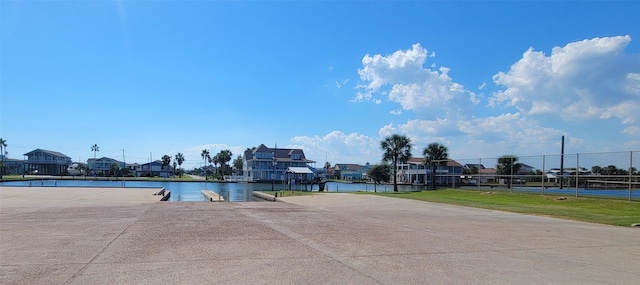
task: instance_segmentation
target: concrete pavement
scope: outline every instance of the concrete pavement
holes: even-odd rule
[[[0,187],[0,284],[367,284],[636,284],[640,278],[640,229],[616,227],[494,211],[367,195],[343,194],[327,194],[283,198],[284,202],[209,203],[205,202],[158,202],[157,190],[92,188],[30,188]]]

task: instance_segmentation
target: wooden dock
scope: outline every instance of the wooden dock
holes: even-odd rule
[[[201,192],[202,194],[208,201],[213,202],[221,202],[225,201],[224,197],[218,194],[211,190],[202,189]]]

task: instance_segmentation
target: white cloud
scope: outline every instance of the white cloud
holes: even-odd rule
[[[631,94],[640,95],[640,73],[631,73],[627,74],[627,84],[625,85],[626,89],[626,91],[630,93]]]
[[[640,120],[640,106],[637,102],[640,94],[640,55],[625,53],[624,50],[631,41],[630,35],[589,39],[570,43],[562,47],[554,47],[549,55],[531,48],[527,50],[519,61],[512,65],[508,72],[500,72],[493,76],[494,83],[506,88],[493,94],[490,99],[490,106],[502,105],[515,107],[522,113],[528,115],[556,115],[565,120],[580,120],[616,118],[627,124]]]
[[[622,130],[622,134],[623,133],[635,136],[640,136],[640,127],[636,126],[630,126]]]
[[[344,85],[348,83],[349,79],[346,79],[341,82],[336,81],[336,87],[339,89],[344,86]]]
[[[482,84],[477,88],[480,90],[481,90],[486,87],[486,82],[482,82]]]
[[[367,162],[376,163],[380,161],[381,154],[379,150],[379,140],[362,134],[354,133],[346,134],[339,131],[333,131],[323,136],[297,136],[291,139],[291,144],[286,147],[302,148],[308,158],[316,160],[319,164],[315,167],[323,167],[325,159],[333,164],[338,163],[359,163],[363,164]]]
[[[390,113],[390,114],[395,115],[400,115],[402,114],[402,110],[400,109],[393,109],[395,110],[391,110]]]
[[[469,105],[477,104],[479,101],[474,93],[467,90],[461,84],[454,82],[448,74],[450,69],[446,67],[437,68],[432,64],[432,68],[425,68],[426,59],[436,55],[432,52],[429,56],[428,50],[415,43],[410,50],[400,50],[385,56],[378,54],[372,56],[366,55],[362,60],[363,67],[358,70],[360,78],[365,84],[359,84],[356,88],[361,89],[357,94],[355,101],[382,101],[377,96],[387,96],[389,100],[399,103],[404,110],[411,110],[417,113],[426,113],[434,117],[442,117],[450,113],[465,114],[469,112],[458,112],[469,108]]]

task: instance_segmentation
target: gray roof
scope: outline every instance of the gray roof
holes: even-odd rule
[[[37,152],[41,152],[52,155],[60,157],[63,157],[71,159],[71,158],[59,152],[47,150],[41,149],[36,149],[32,151],[25,154],[23,155],[28,156],[30,156],[29,155]]]
[[[271,148],[267,147],[263,144],[260,144],[259,146],[252,150],[245,151],[245,158],[248,160],[272,160],[270,159],[261,159],[255,158],[255,153],[275,153],[275,156],[278,161],[292,161],[309,163],[313,163],[314,161],[306,159],[303,149],[278,148]],[[291,159],[291,155],[298,154],[300,155],[300,159]]]
[[[339,163],[341,164],[336,164],[336,168],[337,167],[341,170],[349,169],[350,170],[356,171],[361,170],[364,166],[357,164],[345,164]]]

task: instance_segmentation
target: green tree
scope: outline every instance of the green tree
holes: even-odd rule
[[[238,155],[236,159],[233,162],[233,166],[236,172],[236,176],[238,172],[238,170],[243,170],[243,160],[242,156]]]
[[[163,167],[164,166],[169,166],[171,163],[171,156],[164,154],[166,155],[163,155],[161,159]]]
[[[6,155],[5,150],[7,146],[7,142],[5,139],[1,138],[0,138],[0,155],[2,156],[2,160],[0,162],[0,167],[1,165],[0,172],[0,178],[2,178],[5,173],[5,169]]]
[[[130,169],[126,167],[125,168],[121,168],[120,171],[120,175],[124,177],[131,177],[132,175],[132,173]]]
[[[592,169],[591,170],[592,174],[602,174],[603,170],[604,169],[600,166],[599,166],[595,165],[597,166],[592,166]]]
[[[217,165],[219,160],[218,161],[218,156],[217,154],[212,157],[209,157],[208,160],[209,163],[213,163],[214,167],[214,169],[217,169]],[[215,177],[217,175],[214,175],[214,179]],[[216,172],[217,174],[217,171]]]
[[[90,170],[88,166],[88,165],[82,163],[78,163],[78,165],[77,169],[81,171],[82,175],[83,173],[86,178],[86,176],[89,172]]]
[[[436,168],[446,162],[444,160],[448,159],[448,148],[442,144],[436,143],[431,143],[423,150],[423,154],[425,157],[424,163],[429,166],[431,170],[430,183],[430,189],[433,190],[435,189],[435,180]]]
[[[177,153],[175,156],[175,160],[173,161],[177,162],[179,168],[180,167],[181,169],[181,166],[185,160],[184,155],[181,153]],[[179,171],[180,178],[182,175],[183,171]]]
[[[120,169],[118,165],[114,163],[110,165],[110,176],[116,176],[117,178]]]
[[[207,181],[208,179],[208,172],[207,161],[210,160],[210,154],[209,150],[203,149],[201,153],[201,157],[202,157],[204,162],[203,169],[205,173],[205,177]]]
[[[609,165],[603,169],[602,174],[607,175],[615,175],[619,174],[618,172],[618,168],[614,165]]]
[[[369,169],[367,171],[368,176],[374,181],[374,192],[377,192],[377,184],[379,184],[383,182],[389,182],[390,178],[390,168],[388,164],[379,164],[381,165],[376,165]]]
[[[397,162],[406,163],[411,157],[411,150],[412,146],[409,138],[405,136],[397,134],[392,135],[387,137],[380,143],[381,148],[384,152],[383,157],[383,161],[392,163],[393,167],[393,178],[394,192],[398,192],[397,183]]]
[[[219,172],[222,178],[224,179],[224,174],[228,174],[228,170],[230,170],[230,166],[229,168],[228,163],[232,158],[232,152],[229,150],[222,150],[216,155],[217,159],[217,161],[220,166],[220,170]]]
[[[510,188],[511,186],[512,176],[520,170],[521,164],[517,163],[518,157],[514,155],[505,155],[500,157],[499,157],[497,161],[498,163],[496,167],[496,174],[501,175],[507,176],[507,181]]]
[[[94,162],[93,166],[95,169],[96,161],[96,155],[99,150],[99,146],[96,144],[95,144],[91,146],[91,151],[94,152],[94,159],[93,164]],[[96,174],[94,170],[93,169],[89,169],[94,172],[94,176]]]

